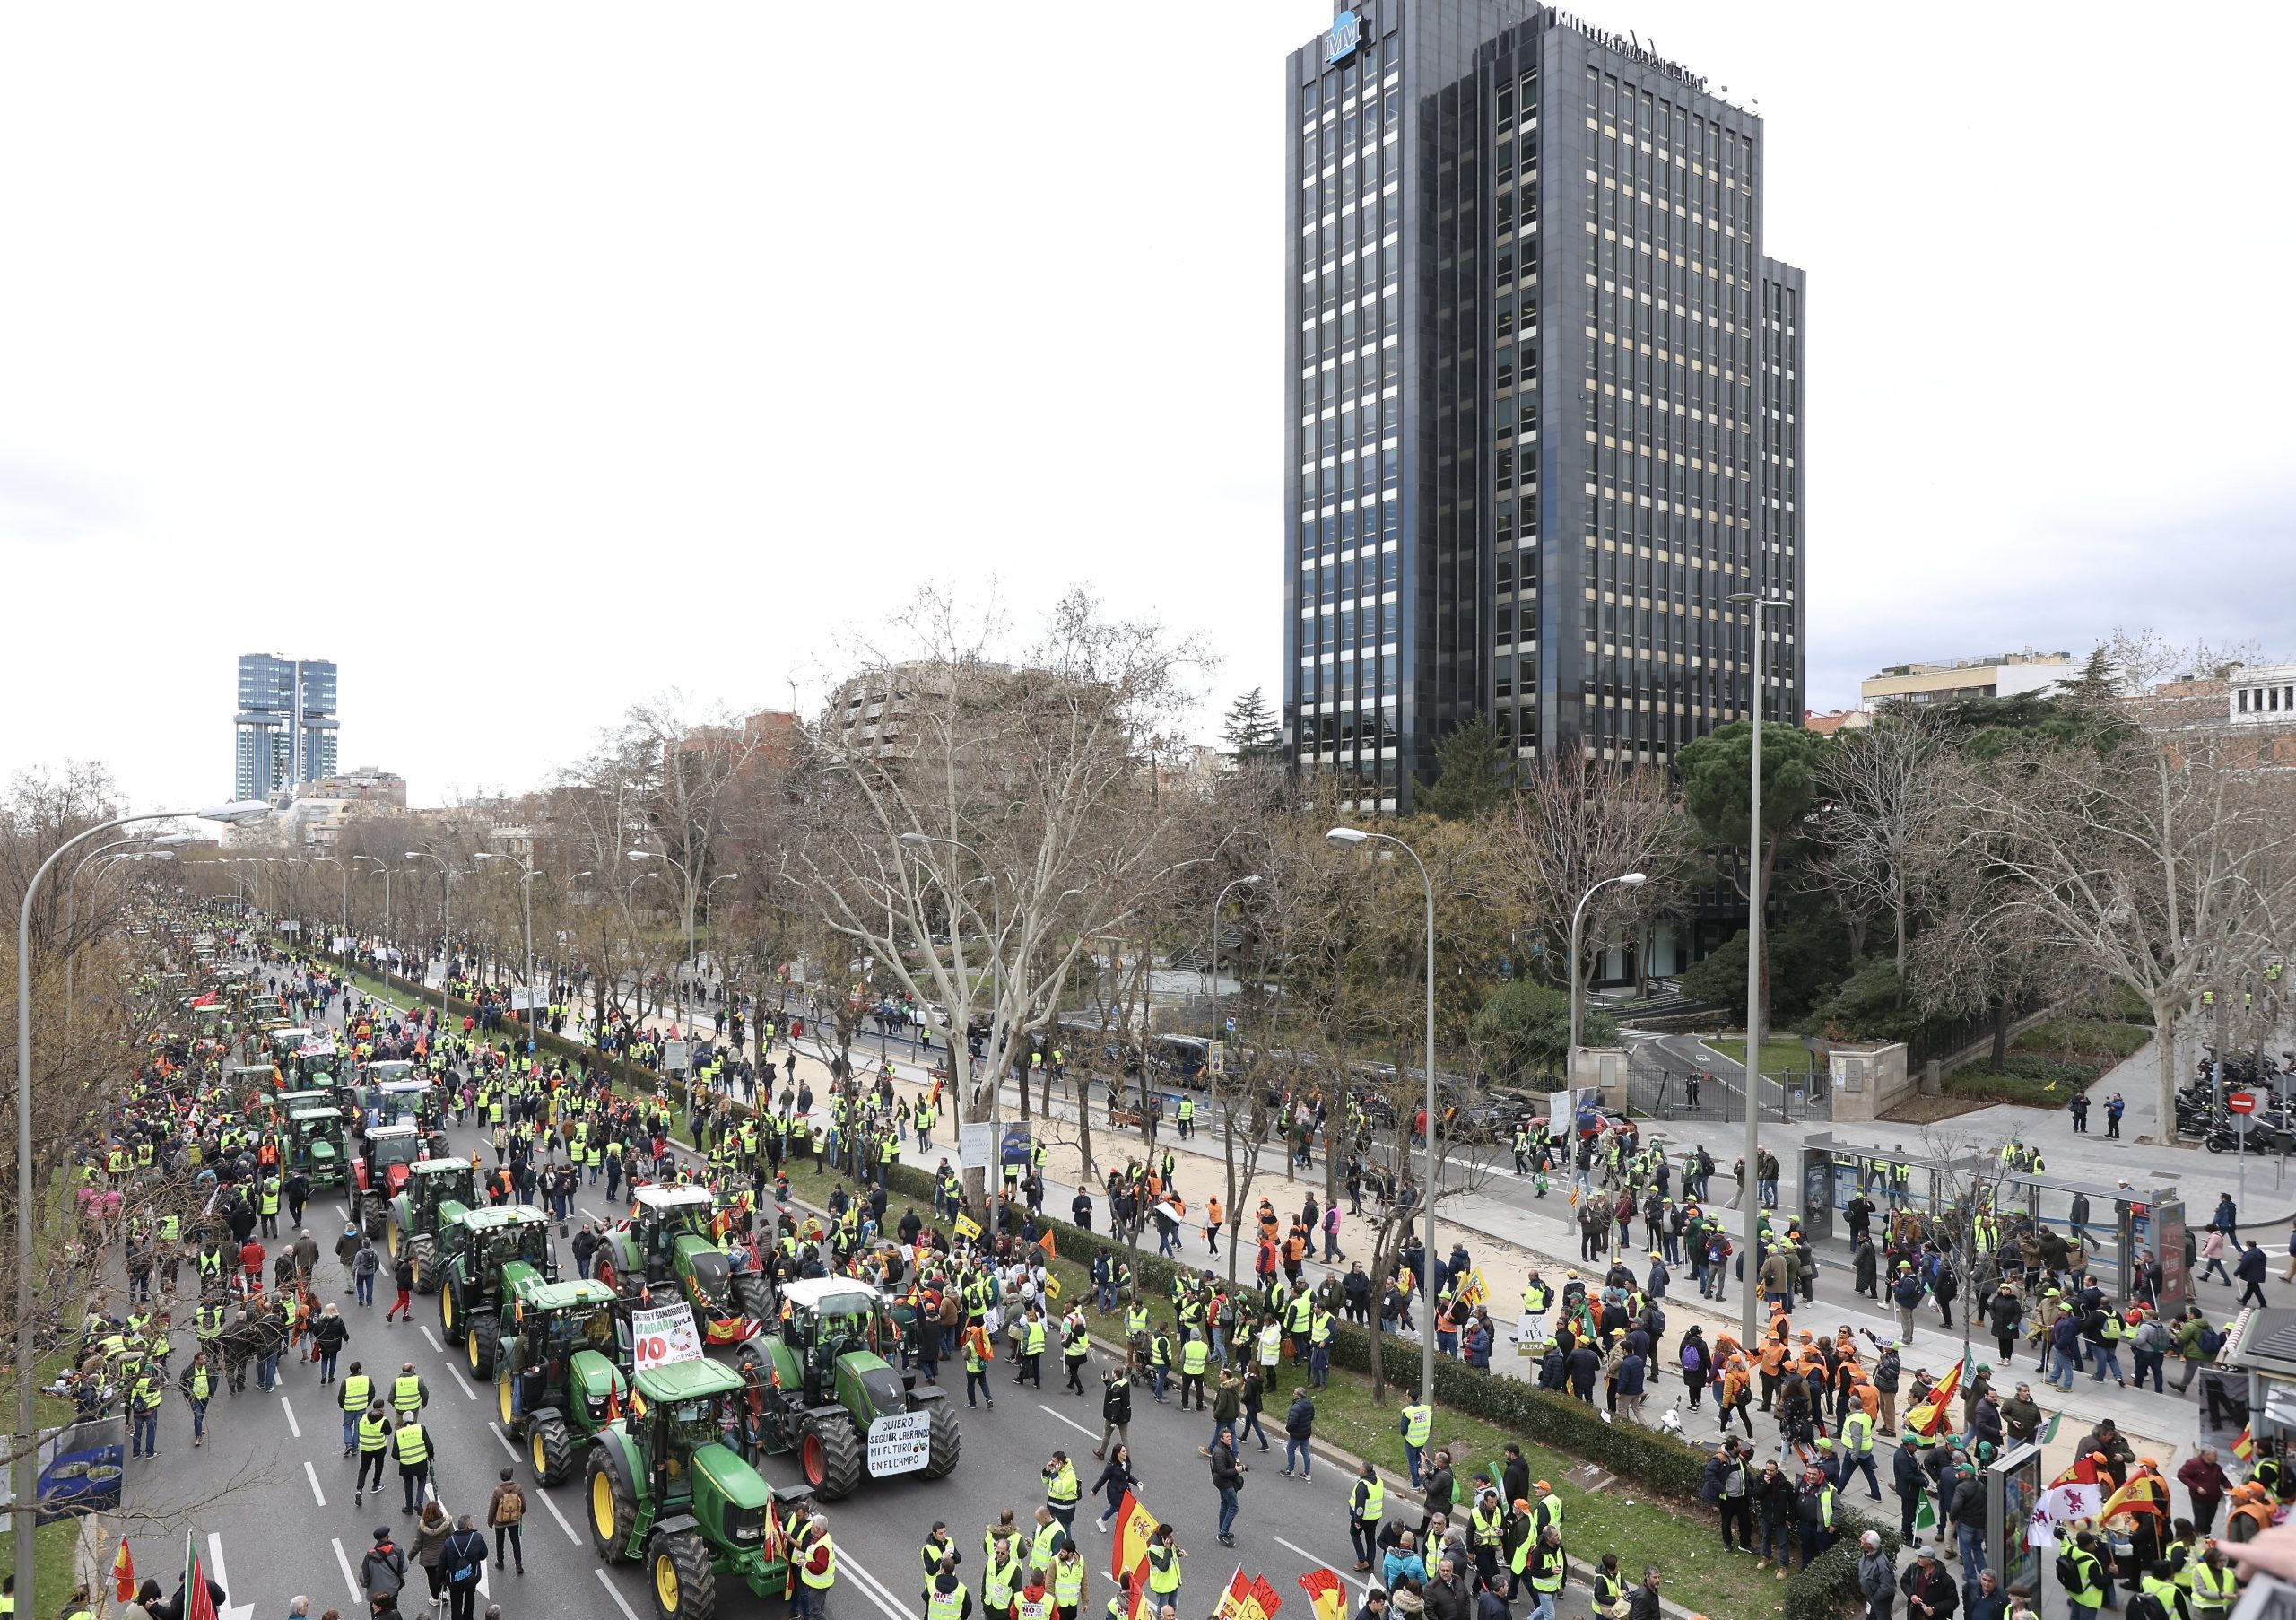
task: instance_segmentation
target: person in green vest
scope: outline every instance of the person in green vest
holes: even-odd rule
[[[1411,1485],[1416,1488],[1423,1484],[1422,1455],[1431,1433],[1432,1411],[1431,1405],[1422,1399],[1402,1407],[1398,1427],[1403,1438]]]
[[[202,1349],[179,1376],[178,1387],[191,1412],[194,1446],[204,1445],[204,1415],[218,1382],[209,1353]]]

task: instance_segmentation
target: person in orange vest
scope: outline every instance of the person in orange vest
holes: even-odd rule
[[[1205,1211],[1204,1230],[1209,1253],[1215,1257],[1219,1254],[1218,1235],[1222,1221],[1223,1210],[1221,1199],[1215,1194],[1208,1201]]]

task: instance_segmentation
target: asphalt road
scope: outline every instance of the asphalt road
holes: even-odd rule
[[[174,1590],[187,1527],[197,1537],[230,1597],[229,1620],[283,1615],[292,1597],[309,1595],[315,1616],[334,1607],[354,1617],[367,1610],[356,1570],[377,1526],[411,1539],[394,1467],[381,1503],[352,1504],[355,1462],[343,1457],[336,1388],[319,1386],[316,1364],[289,1362],[275,1393],[219,1394],[210,1406],[207,1444],[192,1448],[188,1409],[172,1394],[161,1415],[161,1457],[129,1463],[126,1525],[137,1570]],[[634,1565],[603,1566],[589,1541],[580,1476],[552,1491],[536,1487],[494,1422],[494,1400],[439,1344],[436,1298],[418,1296],[415,1326],[385,1326],[384,1304],[360,1310],[331,1254],[338,1201],[327,1198],[308,1212],[323,1250],[318,1291],[352,1319],[342,1371],[355,1358],[385,1380],[409,1360],[427,1380],[438,1490],[449,1511],[480,1517],[501,1468],[514,1466],[527,1496],[526,1576],[488,1567],[480,1607],[500,1602],[507,1617],[582,1613],[642,1620],[651,1607],[650,1584]],[[982,1531],[1005,1506],[1025,1522],[1042,1498],[1039,1470],[1054,1449],[1067,1450],[1089,1487],[1100,1428],[1098,1395],[1062,1394],[1057,1370],[1042,1391],[1012,1386],[1010,1369],[999,1366],[996,1409],[962,1412],[962,1461],[946,1482],[889,1481],[824,1509],[840,1556],[833,1608],[848,1620],[874,1610],[893,1620],[921,1615],[918,1550],[935,1519],[945,1519],[965,1559],[961,1572],[977,1592]],[[1143,1502],[1175,1525],[1188,1556],[1180,1616],[1202,1617],[1237,1564],[1265,1572],[1300,1618],[1308,1613],[1295,1577],[1319,1563],[1336,1569],[1358,1590],[1344,1514],[1348,1476],[1326,1461],[1309,1482],[1279,1478],[1283,1451],[1252,1452],[1234,1554],[1214,1540],[1217,1501],[1197,1449],[1210,1439],[1209,1417],[1157,1406],[1142,1391],[1135,1398],[1132,1441]],[[1095,1620],[1111,1594],[1106,1543],[1091,1528],[1100,1502],[1088,1495],[1076,1520],[1091,1574],[1083,1616]],[[720,1609],[730,1616],[778,1612],[781,1605],[721,1584]],[[799,1482],[793,1459],[770,1457],[759,1468],[776,1487]],[[426,1590],[418,1574],[402,1603],[411,1617]],[[477,1130],[449,1130],[458,1153],[479,1145]],[[187,1331],[177,1337],[178,1370],[191,1354]],[[1574,1593],[1566,1612],[1586,1613]]]

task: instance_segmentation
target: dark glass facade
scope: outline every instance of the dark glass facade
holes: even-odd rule
[[[1728,595],[1755,588],[1773,596],[1766,714],[1798,723],[1801,712],[1801,273],[1761,254],[1760,119],[1706,92],[1685,70],[1538,7],[1500,0],[1367,0],[1290,59],[1285,722],[1295,755],[1348,809],[1405,810],[1445,732],[1485,713],[1523,759],[1570,748],[1603,760],[1652,762],[1746,710],[1750,630]]]

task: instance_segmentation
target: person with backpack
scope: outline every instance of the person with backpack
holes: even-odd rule
[[[487,1511],[487,1525],[494,1530],[494,1565],[503,1569],[506,1543],[517,1574],[523,1577],[522,1520],[526,1510],[524,1496],[510,1468],[500,1469],[500,1481],[490,1497]]]
[[[373,1543],[362,1558],[360,1573],[361,1585],[368,1592],[371,1604],[378,1610],[396,1607],[396,1596],[404,1584],[406,1563],[404,1553],[393,1543],[387,1524],[375,1528]]]
[[[449,1620],[475,1620],[474,1603],[487,1556],[486,1537],[474,1528],[471,1514],[458,1516],[452,1534],[446,1538],[439,1561],[445,1572],[447,1590],[450,1605]]]
[[[2163,1392],[2163,1365],[2173,1341],[2167,1328],[2156,1315],[2147,1313],[2134,1329],[2130,1340],[2133,1366],[2132,1383],[2141,1390],[2149,1374],[2156,1393]]]
[[[2178,1388],[2180,1395],[2187,1392],[2199,1370],[2214,1360],[2223,1345],[2223,1334],[2215,1325],[2208,1321],[2197,1305],[2188,1306],[2173,1334],[2174,1348],[2185,1363]]]

